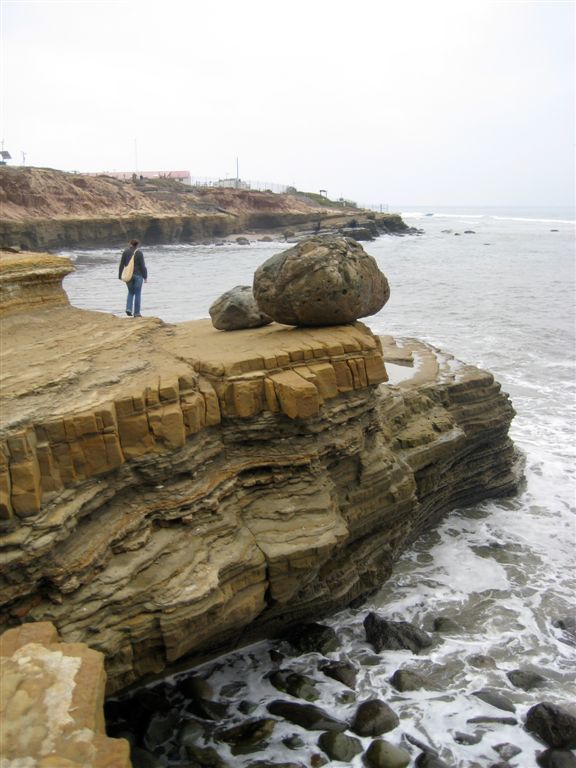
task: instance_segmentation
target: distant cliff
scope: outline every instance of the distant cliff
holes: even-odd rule
[[[150,317],[137,322],[70,307],[58,283],[70,265],[65,259],[36,254],[1,256],[2,355],[0,409],[0,564],[1,627],[33,621],[52,621],[64,642],[83,642],[105,654],[110,692],[187,656],[195,660],[333,611],[382,584],[405,545],[454,507],[516,491],[516,452],[507,434],[514,409],[490,373],[468,366],[421,343],[377,338],[362,323],[324,328],[293,328],[276,324],[252,330],[219,333],[206,320],[170,325]],[[389,384],[386,365],[403,364],[406,377],[396,385]]]
[[[19,248],[27,250],[55,250],[74,247],[118,246],[134,236],[147,244],[201,241],[252,230],[278,230],[306,225],[339,229],[367,223],[378,231],[402,232],[408,229],[399,215],[369,213],[370,219],[366,219],[367,212],[346,208],[321,198],[300,193],[288,194],[219,188],[192,188],[172,179],[138,180],[126,182],[102,175],[97,177],[39,168],[16,168],[0,166],[0,248]]]

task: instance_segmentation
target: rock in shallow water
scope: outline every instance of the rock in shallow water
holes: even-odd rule
[[[343,731],[347,729],[347,724],[333,717],[319,707],[309,704],[305,705],[281,700],[275,700],[267,706],[268,711],[272,714],[283,718],[308,730]]]
[[[385,703],[377,699],[373,699],[362,703],[358,708],[350,727],[353,732],[360,736],[378,736],[394,729],[399,725],[399,719],[395,712]]]
[[[365,764],[371,768],[404,768],[410,764],[410,756],[408,752],[383,740],[374,740],[366,752],[364,759]]]
[[[397,622],[389,621],[372,612],[365,617],[364,624],[367,640],[377,652],[384,650],[399,650],[406,649],[416,653],[432,644],[432,640],[428,634],[408,622]]]
[[[390,295],[388,282],[373,257],[369,256],[357,242],[349,238],[327,236],[309,238],[290,249],[272,257],[259,267],[254,275],[253,290],[256,301],[261,311],[269,315],[279,323],[298,326],[321,326],[345,324],[376,313],[384,306]]]
[[[525,728],[539,737],[550,747],[564,749],[576,749],[576,716],[567,710],[550,702],[542,702],[531,708],[526,715]]]
[[[355,755],[360,754],[363,750],[360,740],[342,733],[333,731],[322,733],[317,743],[323,751],[330,759],[345,762],[349,762],[353,759]]]

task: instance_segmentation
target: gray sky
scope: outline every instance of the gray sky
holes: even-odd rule
[[[72,170],[189,170],[194,176],[235,176],[237,157],[242,178],[289,184],[310,192],[326,188],[331,197],[343,196],[364,203],[460,205],[572,205],[574,197],[574,5],[573,1],[477,0],[275,0],[68,0],[2,0],[1,137],[18,165],[26,152],[26,164]]]

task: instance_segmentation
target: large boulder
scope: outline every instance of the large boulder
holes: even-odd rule
[[[550,702],[542,702],[532,707],[526,715],[525,726],[527,730],[535,734],[550,747],[560,749],[576,749],[576,715],[564,708]]]
[[[387,279],[379,269],[375,259],[366,253],[360,244],[350,238],[327,236],[309,237],[292,248],[270,258],[255,271],[253,286],[254,296],[260,310],[280,323],[299,326],[322,326],[344,324],[377,313],[391,296]]]
[[[209,309],[209,313],[213,324],[216,329],[230,331],[263,326],[272,323],[272,318],[265,314],[259,309],[250,286],[237,286],[223,294],[213,302]]]
[[[399,725],[399,719],[395,712],[384,702],[378,699],[374,699],[363,702],[357,709],[350,727],[353,732],[360,736],[379,736],[395,728]]]

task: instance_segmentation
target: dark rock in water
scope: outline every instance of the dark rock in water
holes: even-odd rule
[[[485,669],[496,669],[496,664],[495,659],[487,655],[481,654],[474,654],[469,656],[467,660],[470,665],[476,668]]]
[[[239,681],[233,682],[222,687],[220,691],[220,695],[226,698],[230,698],[237,697],[246,687],[246,683]]]
[[[550,747],[562,749],[576,749],[576,716],[567,710],[550,702],[542,702],[532,707],[526,715],[525,726],[526,730],[536,735]]]
[[[453,619],[449,617],[444,616],[440,616],[435,618],[433,625],[434,631],[442,633],[449,634],[457,633],[462,631],[462,627]]]
[[[329,761],[327,757],[319,753],[314,753],[310,759],[310,764],[311,768],[321,768],[326,765],[327,765]]]
[[[416,768],[453,768],[437,756],[432,754],[429,752],[422,752],[416,759],[415,764]]]
[[[304,740],[297,734],[292,734],[282,739],[282,742],[287,748],[295,750],[299,749],[305,746]]]
[[[397,747],[383,740],[378,739],[373,741],[370,745],[364,757],[364,761],[368,768],[404,768],[410,764],[411,757],[407,751],[399,747]]]
[[[363,622],[366,633],[366,639],[374,648],[378,652],[385,650],[397,650],[406,649],[416,653],[432,644],[432,640],[428,634],[408,622],[397,622],[389,621],[371,612],[366,617]]]
[[[186,745],[186,752],[187,756],[190,761],[190,768],[230,768],[229,763],[224,760],[213,747],[203,747],[196,745]]]
[[[543,676],[537,673],[526,670],[517,669],[506,673],[507,677],[514,686],[523,690],[529,691],[546,683],[548,681]]]
[[[341,237],[310,237],[292,248],[270,258],[255,271],[253,286],[254,296],[260,309],[279,323],[300,326],[320,326],[344,324],[377,313],[388,300],[390,293],[388,282],[373,257],[368,255],[356,241]]]
[[[570,645],[576,645],[576,616],[569,616],[558,619],[553,622],[553,626],[560,629],[564,634],[563,641]]]
[[[466,230],[465,229],[464,234],[476,234],[476,232],[472,230]]]
[[[537,753],[536,760],[537,763],[540,768],[576,768],[576,755],[572,752],[568,750],[548,749],[543,752]]]
[[[432,683],[423,676],[413,671],[400,669],[395,672],[390,680],[393,687],[399,692],[412,691],[423,689],[434,689],[435,687]]]
[[[340,662],[336,661],[325,664],[320,667],[321,672],[327,676],[340,682],[354,690],[356,685],[357,669],[349,662]]]
[[[287,638],[288,642],[298,651],[302,653],[316,652],[326,654],[335,650],[339,647],[339,642],[336,633],[331,627],[315,623],[310,623],[297,626],[290,633]]]
[[[261,238],[259,238],[259,242],[273,242],[273,238],[269,236],[264,236]]]
[[[210,684],[198,675],[191,674],[175,679],[176,690],[187,698],[211,700],[214,696],[214,692]]]
[[[473,695],[494,707],[504,711],[515,712],[516,708],[512,701],[497,691],[489,689],[483,689],[473,692]]]
[[[361,665],[369,667],[378,666],[382,663],[381,657],[374,654],[366,653],[361,653],[357,658],[357,659]]]
[[[247,700],[242,700],[238,705],[238,710],[242,713],[248,715],[252,714],[258,707],[258,703]]]
[[[308,730],[344,731],[347,727],[346,723],[333,717],[317,706],[310,704],[302,704],[280,700],[275,700],[267,706],[268,711],[272,714],[283,718]]]
[[[216,738],[231,745],[231,751],[233,755],[238,755],[249,754],[262,749],[267,745],[267,741],[274,730],[277,721],[270,718],[261,718],[252,720],[245,721],[236,726],[220,731],[216,734]]]
[[[189,719],[181,725],[177,738],[178,744],[185,747],[189,745],[194,745],[204,739],[207,733],[206,724],[196,720]]]
[[[269,676],[269,680],[276,689],[288,693],[294,697],[304,699],[308,701],[314,701],[319,698],[319,694],[313,679],[304,675],[287,670],[279,670],[272,672]]]
[[[348,691],[344,691],[337,695],[336,701],[341,704],[350,704],[355,702],[357,697],[355,692],[351,690],[346,690]]]
[[[378,736],[396,728],[399,724],[399,719],[395,712],[385,703],[377,699],[373,699],[362,703],[358,708],[350,727],[353,732],[360,736]]]
[[[143,689],[130,698],[107,701],[105,707],[105,714],[107,721],[114,727],[123,724],[141,740],[146,732],[152,719],[159,715],[168,715],[172,708],[167,696],[167,687],[158,686],[154,689]]]
[[[157,714],[152,716],[144,737],[144,746],[152,752],[153,752],[162,744],[169,740],[178,729],[180,724],[180,718],[176,712],[172,711],[165,715],[161,714]]]
[[[459,744],[472,745],[479,743],[482,739],[483,735],[481,731],[477,731],[473,734],[469,734],[458,731],[454,733],[454,741]]]
[[[164,764],[159,759],[149,752],[138,747],[133,747],[130,752],[130,758],[133,768],[164,768]]]
[[[209,309],[209,313],[214,327],[219,330],[231,331],[264,326],[272,322],[272,318],[260,311],[254,297],[251,287],[247,286],[236,286],[222,295],[212,303]]]
[[[250,243],[249,239],[245,237],[237,237],[236,239],[236,243],[240,245],[249,245]]]
[[[340,732],[329,732],[321,733],[318,742],[319,746],[331,760],[346,762],[350,762],[355,756],[363,751],[362,743],[357,739]]]
[[[494,749],[503,760],[508,762],[513,758],[522,752],[522,749],[512,744],[508,743],[501,743],[493,747]]]
[[[186,711],[196,716],[206,720],[219,721],[228,715],[228,708],[226,704],[202,699],[197,699],[189,702],[186,707]]]
[[[492,724],[513,725],[517,725],[518,723],[517,719],[512,717],[483,716],[477,716],[472,718],[469,718],[466,722],[470,724]]]
[[[255,762],[251,762],[246,768],[307,768],[303,763],[287,762],[276,762],[265,760],[260,760]]]

